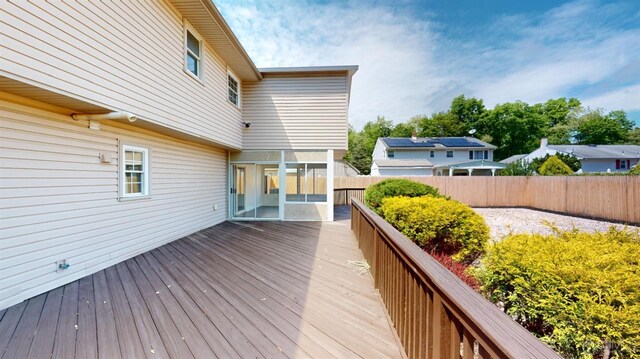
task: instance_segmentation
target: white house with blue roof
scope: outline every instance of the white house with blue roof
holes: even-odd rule
[[[473,137],[445,137],[423,138],[413,136],[409,138],[378,138],[372,156],[371,176],[460,176],[495,175],[496,170],[503,168],[507,165],[493,161],[493,152],[497,147]]]

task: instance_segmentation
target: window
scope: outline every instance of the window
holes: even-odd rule
[[[487,160],[488,158],[488,150],[477,150],[475,151],[469,151],[469,159],[483,159]]]
[[[394,151],[387,151],[387,157],[390,158],[394,158]]]
[[[286,200],[289,202],[327,202],[327,164],[286,164],[286,181],[287,185],[286,192]]]
[[[200,37],[187,25],[185,25],[185,70],[192,75],[201,80],[202,78],[203,67],[202,64],[202,41]]]
[[[123,145],[121,151],[120,167],[121,171],[120,191],[121,197],[140,197],[149,195],[149,150],[145,148]]]
[[[453,156],[453,151],[447,151],[446,153],[446,157],[448,158],[452,158]]]
[[[239,94],[239,84],[238,80],[229,73],[228,74],[228,100],[233,104],[236,106],[239,106],[240,99]]]
[[[430,158],[434,158],[435,156],[435,151],[430,151]]]
[[[620,160],[620,169],[626,169],[627,167],[627,160]]]

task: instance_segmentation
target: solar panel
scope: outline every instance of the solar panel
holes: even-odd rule
[[[461,137],[459,138],[451,137],[453,138],[433,138],[434,142],[438,142],[447,147],[485,147],[481,144]]]
[[[435,147],[434,144],[429,141],[425,140],[419,140],[415,142],[410,138],[384,138],[385,143],[390,147],[396,147],[394,148],[401,147]]]

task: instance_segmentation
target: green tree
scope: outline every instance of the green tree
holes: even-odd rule
[[[362,134],[354,129],[350,125],[348,132],[348,150],[345,155],[344,159],[359,170],[363,174],[369,174],[371,165],[371,153],[367,152],[367,151]]]
[[[538,147],[539,139],[543,137],[548,127],[547,121],[541,113],[526,103],[518,101],[511,103],[507,103],[496,105],[494,109],[485,112],[482,118],[478,123],[479,131],[481,135],[490,136],[492,140],[492,144],[499,148],[493,153],[496,160],[503,159],[511,155],[516,154],[530,153]]]
[[[627,117],[625,111],[613,111],[605,114],[600,110],[587,110],[577,121],[575,131],[576,133],[575,138],[578,144],[616,144],[623,143],[627,140],[629,133],[633,128],[633,123]]]
[[[356,131],[352,128],[349,129],[348,140],[348,151],[344,158],[355,167],[363,174],[369,174],[372,160],[371,156],[377,140],[380,137],[390,137],[393,126],[391,121],[386,119],[382,116],[378,116],[376,121],[368,121],[360,132]]]
[[[459,134],[458,136],[466,134],[470,129],[477,129],[478,123],[486,111],[483,101],[474,97],[466,98],[463,94],[454,98],[449,111],[458,121],[464,125],[464,134]]]
[[[627,144],[640,145],[640,128],[634,128],[634,129],[628,132],[626,142]]]
[[[394,126],[390,133],[390,137],[411,137],[413,133],[413,132],[417,132],[416,130],[416,126],[409,122],[405,123],[404,122],[400,122]]]
[[[555,156],[551,156],[541,165],[538,171],[540,175],[545,176],[571,175],[574,174],[570,167],[565,164],[562,160]]]
[[[439,112],[434,114],[430,117],[422,116],[418,117],[414,117],[414,120],[418,122],[420,130],[419,135],[423,137],[451,137],[464,136],[467,132],[465,124],[462,122],[454,115],[450,112]]]

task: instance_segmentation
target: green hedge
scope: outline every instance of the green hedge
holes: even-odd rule
[[[431,195],[436,197],[441,196],[436,188],[417,182],[405,179],[392,178],[390,179],[386,179],[376,184],[371,185],[365,190],[364,199],[366,204],[377,213],[381,215],[380,208],[384,198],[401,196],[410,197],[418,197],[427,195]]]
[[[485,247],[489,238],[489,229],[485,223],[484,219],[469,207],[456,201],[440,197],[425,196],[416,198],[400,197],[384,198],[381,208],[382,217],[406,236],[414,241],[420,246],[431,252],[442,253],[449,255],[458,262],[470,263],[476,259],[485,252]]]
[[[610,346],[612,357],[640,358],[640,235],[638,231],[623,231],[612,228],[607,232],[593,234],[576,231],[560,231],[556,229],[553,235],[512,234],[489,248],[475,274],[482,284],[482,290],[495,303],[500,303],[509,315],[564,355],[573,358],[585,358],[602,357],[605,345]]]

